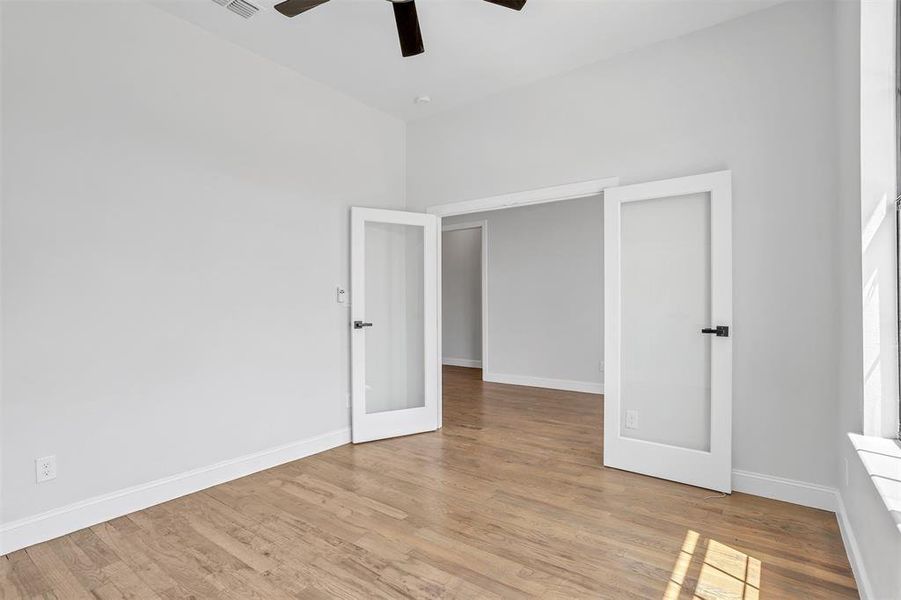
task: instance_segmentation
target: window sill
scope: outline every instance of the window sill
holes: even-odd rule
[[[878,493],[894,521],[900,533],[901,531],[901,441],[885,438],[881,438],[849,433],[849,438],[853,446],[875,486]]]

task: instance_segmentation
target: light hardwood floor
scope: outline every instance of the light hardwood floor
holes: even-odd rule
[[[439,432],[334,449],[22,550],[0,559],[0,598],[178,598],[278,599],[293,598],[599,598],[798,599],[858,597],[833,514],[737,493],[723,499],[708,491],[601,467],[602,397],[480,382],[478,369],[445,368],[445,427]]]

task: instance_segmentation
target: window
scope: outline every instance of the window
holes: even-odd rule
[[[898,315],[898,331],[897,340],[898,356],[899,418],[896,433],[898,438],[901,439],[901,0],[896,0],[895,13],[895,86],[896,90],[895,99],[895,148],[896,178],[895,222],[896,294],[896,303]]]

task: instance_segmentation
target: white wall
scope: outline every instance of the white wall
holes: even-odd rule
[[[3,3],[2,8],[3,143],[2,316],[3,338],[2,521],[7,522],[98,495],[348,426],[348,311],[335,302],[335,285],[348,284],[348,205],[404,206],[404,124],[142,3]],[[33,458],[55,453],[60,473],[56,481],[35,485]]]
[[[607,176],[619,176],[625,184],[730,168],[734,175],[734,467],[739,469],[828,485],[836,484],[837,449],[831,434],[836,428],[837,345],[836,222],[834,55],[833,4],[828,2],[790,3],[514,90],[408,125],[408,206],[421,207]]]
[[[442,357],[460,365],[480,366],[482,358],[482,346],[481,287],[482,235],[480,227],[442,232]]]
[[[443,218],[445,224],[487,220],[488,258],[488,298],[485,352],[488,364],[484,377],[490,380],[527,377],[572,382],[585,389],[599,386],[604,381],[598,365],[603,358],[603,206],[601,197],[588,198]]]

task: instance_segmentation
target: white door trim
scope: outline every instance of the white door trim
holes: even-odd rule
[[[716,338],[711,358],[711,391],[710,448],[708,452],[675,447],[622,436],[620,403],[621,335],[621,289],[620,252],[621,248],[620,207],[623,203],[701,193],[710,193],[711,224],[711,324],[732,326],[732,223],[731,170],[612,188],[605,191],[604,209],[605,231],[605,356],[604,465],[731,493],[732,449],[732,337]]]
[[[438,306],[439,283],[438,278],[440,245],[438,241],[438,220],[434,215],[391,210],[351,207],[351,317],[349,325],[351,332],[352,426],[352,441],[356,443],[434,430],[438,428],[441,420],[440,381],[440,355],[438,348],[440,329]],[[366,329],[353,330],[353,321],[366,321],[365,280],[365,225],[369,221],[423,227],[423,258],[424,377],[425,397],[424,406],[369,414],[366,411],[366,388],[365,381],[366,365],[365,342]]]
[[[603,178],[505,194],[477,199],[432,206],[426,209],[427,213],[445,217],[504,209],[508,208],[583,198],[601,194],[606,189],[618,185],[619,181],[618,177]]]
[[[442,232],[470,229],[481,229],[481,338],[481,359],[482,379],[488,370],[487,326],[488,320],[488,224],[487,220],[442,225]]]

